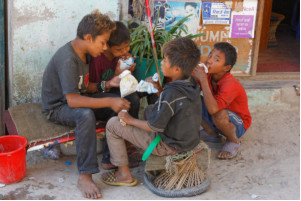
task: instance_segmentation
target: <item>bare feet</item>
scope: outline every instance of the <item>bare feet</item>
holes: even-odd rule
[[[80,174],[79,177],[77,185],[80,190],[85,198],[94,199],[101,198],[102,196],[102,195],[99,188],[97,186],[92,179],[92,175],[90,174]]]

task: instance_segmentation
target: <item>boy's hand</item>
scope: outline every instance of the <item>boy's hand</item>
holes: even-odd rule
[[[131,123],[133,119],[134,121],[134,119],[128,112],[120,111],[118,114],[118,118],[123,120],[127,125],[133,125]]]
[[[128,70],[132,72],[135,70],[136,64],[137,63],[134,63],[129,67],[122,70],[120,68],[120,62],[119,60],[116,67],[115,74],[116,76],[120,75],[124,70]],[[121,57],[122,60],[126,60],[127,58],[131,57],[130,53],[128,57],[124,57],[126,56]],[[135,61],[136,57],[136,56],[134,56],[133,58]]]
[[[106,89],[109,89],[115,87],[120,87],[120,80],[122,80],[118,77],[120,76],[116,76],[114,77],[110,80],[106,82],[106,87],[105,85]]]
[[[162,87],[160,86],[159,81],[155,82],[152,80],[152,76],[148,77],[144,80],[147,82],[149,82],[153,84],[155,88],[156,88],[160,91],[158,92],[162,91]]]
[[[194,68],[193,73],[193,75],[192,76],[197,80],[200,82],[206,80],[207,80],[207,74],[205,72],[204,68],[198,65]]]
[[[130,109],[130,102],[127,100],[123,98],[112,98],[111,103],[111,108],[114,112],[118,113],[119,112],[123,109],[128,110]]]

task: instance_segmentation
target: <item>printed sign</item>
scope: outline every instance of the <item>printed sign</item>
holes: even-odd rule
[[[157,29],[166,29],[167,31],[171,29],[176,23],[185,17],[189,15],[191,15],[184,24],[187,28],[189,34],[196,34],[199,27],[200,15],[200,11],[201,3],[199,2],[193,2],[175,1],[166,1],[158,0],[154,2],[154,12],[152,21],[154,25],[158,17],[159,17],[157,25]],[[184,35],[188,35],[184,33],[183,33]]]
[[[243,11],[237,12],[232,12],[230,35],[231,38],[254,38],[254,33],[255,19],[257,7],[257,1],[255,0],[250,0],[248,1],[244,1],[243,7]]]
[[[202,4],[202,5],[203,25],[210,24],[230,24],[231,9],[227,8],[225,4],[220,2],[214,2],[204,1]]]
[[[231,38],[253,38],[252,31],[253,33],[253,24],[254,16],[252,15],[233,15],[232,20]]]

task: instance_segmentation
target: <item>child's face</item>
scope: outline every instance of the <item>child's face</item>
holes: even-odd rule
[[[161,71],[165,77],[167,77],[172,78],[172,79],[177,77],[182,76],[182,72],[179,67],[175,66],[171,66],[170,62],[167,56],[164,55],[164,59],[161,62]]]
[[[110,36],[110,32],[106,32],[101,35],[96,36],[94,40],[93,41],[92,37],[88,39],[87,39],[90,45],[89,44],[88,52],[91,56],[95,57],[99,55],[105,51],[107,49],[108,49],[107,41],[108,41]]]
[[[113,57],[119,57],[124,56],[129,52],[130,48],[130,42],[128,41],[129,42],[124,42],[120,45],[118,46],[114,46],[110,47],[110,49],[111,53],[115,56]]]
[[[217,49],[213,49],[210,53],[205,64],[206,65],[208,69],[208,73],[215,74],[219,73],[226,72],[230,69],[229,68],[230,65],[225,66],[226,59],[225,57],[225,53]]]
[[[168,57],[164,55],[164,59],[162,59],[161,64],[161,72],[162,72],[164,76],[169,77],[168,75],[171,73],[171,67]]]

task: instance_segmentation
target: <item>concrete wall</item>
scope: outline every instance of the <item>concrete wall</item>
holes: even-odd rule
[[[82,17],[91,12],[95,9],[99,9],[102,13],[108,14],[112,20],[119,20],[119,0],[40,0],[8,0],[8,20],[9,74],[9,106],[12,106],[28,102],[40,102],[41,83],[43,72],[50,59],[57,49],[69,41],[75,38],[77,26]]]
[[[3,119],[3,115],[5,108],[5,34],[4,11],[4,0],[0,0],[0,136],[4,134],[5,132],[5,127]]]

